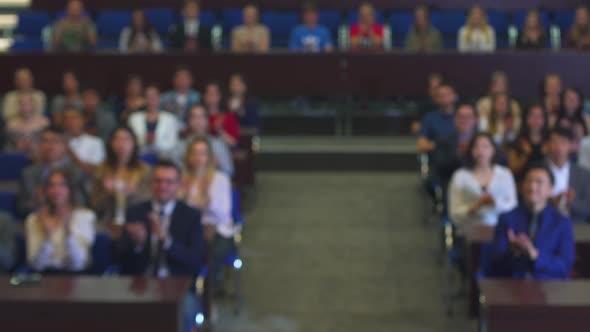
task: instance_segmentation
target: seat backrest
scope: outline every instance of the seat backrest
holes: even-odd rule
[[[487,16],[488,14],[488,23],[493,27],[495,31],[497,36],[501,38],[506,38],[508,33],[508,29],[510,24],[509,14],[505,12],[495,11],[488,11]]]
[[[443,36],[448,37],[456,37],[460,28],[466,23],[466,15],[465,11],[453,10],[455,11],[432,11],[431,16],[432,24],[440,31]]]
[[[176,13],[173,9],[165,8],[152,8],[144,10],[145,16],[160,35],[161,36],[166,36],[169,32],[170,27],[174,24],[177,18]]]
[[[284,12],[270,11],[262,13],[261,23],[268,27],[271,33],[272,45],[274,47],[287,47],[289,37],[294,28],[299,24],[300,20],[298,14],[294,12]]]
[[[9,214],[13,217],[16,217],[17,213],[16,208],[16,200],[17,202],[16,194],[15,192],[1,191],[0,192],[0,211],[3,211]]]
[[[123,11],[105,10],[107,11],[102,11],[97,14],[96,25],[97,32],[100,37],[114,38],[118,38],[121,32],[125,27],[130,25],[131,21],[131,13],[128,11]]]
[[[414,15],[412,11],[396,11],[391,14],[389,18],[389,24],[391,28],[392,35],[401,38],[405,37],[409,31],[413,23],[414,19]]]
[[[43,28],[51,23],[51,19],[49,14],[45,12],[20,12],[18,15],[18,20],[17,25],[14,31],[14,34],[31,38],[40,38]]]
[[[200,23],[209,28],[213,27],[217,22],[216,12],[212,11],[201,11],[199,17]]]
[[[149,153],[145,153],[140,156],[140,158],[141,160],[149,165],[153,166],[154,165],[156,164],[159,158],[157,154]]]
[[[319,24],[327,28],[333,36],[336,36],[339,28],[342,22],[342,16],[340,12],[336,10],[325,10],[319,12]]]
[[[229,36],[232,29],[239,25],[243,24],[242,10],[237,8],[231,8],[229,9],[224,9],[222,12],[222,26],[225,33]]]
[[[31,163],[29,158],[23,154],[19,153],[0,153],[0,180],[5,181],[14,181],[20,179],[23,170]]]
[[[44,44],[42,40],[38,38],[33,39],[15,39],[13,43],[9,49],[13,52],[42,52],[44,49]]]
[[[555,12],[554,20],[554,24],[558,26],[563,36],[564,35],[571,29],[571,28],[573,24],[575,16],[575,11],[573,10],[561,10]]]
[[[113,244],[111,239],[108,233],[100,232],[96,234],[94,243],[92,249],[92,264],[88,267],[87,272],[91,274],[98,275],[103,275],[110,266],[112,262],[112,250]]]

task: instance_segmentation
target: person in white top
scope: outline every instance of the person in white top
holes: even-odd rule
[[[510,99],[506,93],[497,93],[491,96],[491,112],[489,112],[487,116],[480,116],[479,121],[479,129],[492,135],[496,144],[502,147],[514,141],[519,133],[521,122],[519,113],[515,113],[511,108]]]
[[[220,262],[233,248],[234,225],[231,211],[232,205],[231,181],[228,176],[221,172],[216,170],[212,150],[206,138],[198,138],[188,145],[185,160],[185,174],[183,178],[182,196],[188,204],[200,210],[202,214],[202,223],[204,227],[205,240],[210,245],[212,258],[211,263],[212,274],[214,279],[214,289],[219,290],[223,284],[223,273]]]
[[[491,135],[484,133],[479,133],[472,139],[468,151],[466,166],[456,171],[452,178],[449,188],[449,207],[450,217],[454,224],[458,226],[460,234],[464,226],[470,223],[478,223],[495,226],[500,214],[512,210],[517,204],[517,192],[513,175],[509,169],[495,163],[496,148]]]
[[[26,219],[25,226],[27,261],[31,268],[38,272],[49,271],[61,271],[78,272],[84,270],[91,262],[91,250],[95,237],[95,215],[92,211],[85,208],[76,206],[72,194],[72,187],[63,171],[55,170],[50,173],[46,180],[42,189],[46,199],[39,210],[30,214]]]
[[[458,48],[460,52],[491,52],[495,50],[496,46],[496,41],[495,30],[487,23],[487,16],[484,9],[479,6],[473,6],[469,12],[466,24],[460,28],[458,35]]]
[[[139,9],[132,11],[131,25],[124,28],[121,32],[119,42],[119,50],[123,53],[157,53],[162,51],[163,47],[159,36],[157,32],[146,17],[143,11]]]
[[[105,149],[103,141],[99,138],[95,136],[87,134],[84,127],[84,118],[81,110],[73,106],[68,106],[63,112],[63,122],[64,130],[68,139],[68,145],[70,152],[70,154],[79,166],[84,170],[90,173],[94,167],[102,163],[105,158]]]
[[[155,85],[148,85],[145,90],[145,95],[146,107],[145,111],[137,112],[131,114],[128,120],[128,124],[137,137],[142,153],[155,153],[161,156],[166,157],[174,156],[179,134],[179,124],[176,116],[168,112],[160,111],[160,91]]]

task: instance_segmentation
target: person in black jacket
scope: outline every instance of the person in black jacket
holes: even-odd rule
[[[126,223],[120,240],[118,244],[118,251],[122,275],[145,275],[161,277],[184,275],[195,276],[200,268],[205,249],[203,238],[200,213],[176,198],[179,190],[181,173],[177,165],[169,161],[159,161],[154,168],[152,180],[152,200],[130,207],[126,215]]]
[[[193,52],[211,49],[211,30],[200,22],[199,17],[199,3],[195,0],[189,0],[184,4],[182,19],[176,24],[171,27],[170,32],[170,36],[173,49]]]

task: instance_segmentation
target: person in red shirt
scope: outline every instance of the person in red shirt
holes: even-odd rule
[[[375,9],[370,3],[362,3],[359,8],[359,16],[358,23],[352,25],[350,30],[351,50],[381,50],[383,46],[384,30],[382,25],[375,22]]]
[[[240,129],[238,119],[234,113],[228,112],[222,108],[222,95],[220,85],[215,82],[207,84],[204,95],[204,105],[208,112],[209,116],[210,127],[211,135],[220,137],[229,147],[233,147],[237,145],[240,135]]]

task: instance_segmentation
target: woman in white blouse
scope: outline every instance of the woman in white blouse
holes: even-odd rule
[[[92,211],[85,208],[76,206],[72,193],[72,187],[69,183],[66,173],[60,170],[55,170],[49,174],[41,190],[45,198],[44,203],[37,212],[31,213],[26,219],[25,228],[27,260],[32,270],[44,272],[78,272],[84,270],[89,264],[91,260],[91,250],[95,237],[95,215]]]
[[[456,171],[451,180],[449,188],[449,211],[451,219],[458,227],[461,233],[463,225],[470,223],[480,223],[495,226],[500,214],[512,210],[517,204],[517,194],[515,182],[512,173],[508,168],[498,165],[494,162],[496,150],[492,136],[486,133],[479,133],[472,140],[469,146],[467,159],[464,167]]]
[[[479,6],[473,6],[469,12],[466,25],[460,28],[458,35],[458,48],[460,52],[490,52],[495,50],[496,46],[496,41],[495,30],[487,23],[487,16],[483,8]]]
[[[206,139],[197,139],[188,145],[185,158],[185,172],[183,179],[182,195],[188,204],[200,210],[202,217],[201,221],[204,226],[205,239],[210,246],[212,274],[214,278],[214,289],[221,290],[223,283],[223,272],[219,263],[233,248],[234,227],[231,210],[232,204],[231,182],[228,176],[221,172],[216,170],[211,148]]]
[[[137,9],[139,10],[134,10],[132,14],[131,25],[123,29],[120,35],[119,44],[119,48],[122,53],[156,53],[162,51],[162,43],[157,32],[145,16],[144,11]]]

